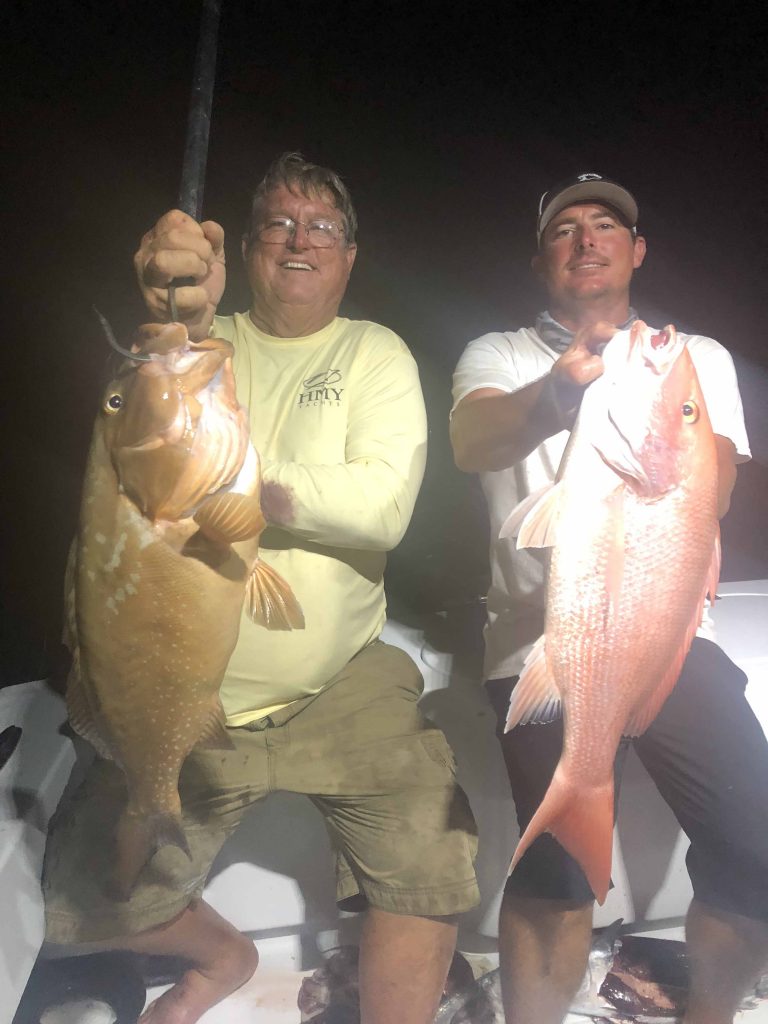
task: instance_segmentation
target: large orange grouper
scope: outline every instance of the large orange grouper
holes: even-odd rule
[[[522,723],[548,722],[563,712],[564,746],[550,786],[515,850],[510,872],[537,835],[548,830],[581,865],[600,904],[604,901],[610,882],[614,804],[613,762],[621,736],[638,736],[650,725],[674,686],[701,619],[707,593],[714,597],[720,569],[716,443],[691,356],[672,325],[657,333],[639,320],[629,330],[615,333],[603,352],[604,374],[588,387],[554,485],[517,506],[501,530],[503,537],[519,531],[517,547],[551,547],[545,630],[529,655],[511,700],[506,729]]]
[[[93,434],[85,477],[78,534],[71,551],[67,574],[65,639],[74,656],[66,690],[71,725],[103,755],[114,760],[126,774],[128,802],[117,827],[116,893],[127,898],[141,869],[159,847],[170,843],[190,854],[182,825],[178,780],[182,764],[193,747],[231,748],[219,695],[220,684],[237,638],[244,599],[252,620],[274,630],[303,627],[301,609],[287,584],[258,557],[259,537],[266,524],[260,508],[260,459],[250,442],[247,415],[236,399],[230,342],[212,338],[192,343],[183,324],[143,326],[134,353],[106,389]]]

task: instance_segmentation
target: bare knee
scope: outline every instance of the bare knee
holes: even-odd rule
[[[535,956],[545,973],[552,967],[552,961],[564,958],[575,966],[588,958],[591,939],[593,908],[592,902],[583,902],[529,898],[507,892],[504,896],[500,916],[500,941],[504,949],[519,955],[521,950],[527,950],[525,956]]]
[[[198,969],[203,973],[207,973],[207,967],[220,979],[230,981],[234,984],[241,984],[253,975],[258,966],[259,960],[258,952],[253,942],[238,932],[236,938],[230,938],[216,947],[212,952],[208,964],[201,964]]]
[[[211,974],[223,979],[245,980],[252,975],[258,965],[258,954],[253,942],[241,933],[203,900],[197,899],[171,920],[133,935],[122,936],[81,947],[79,951],[90,952],[113,949],[125,950],[141,954],[178,957],[188,961],[204,974]]]

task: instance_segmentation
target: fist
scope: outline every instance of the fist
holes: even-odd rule
[[[601,352],[617,330],[613,324],[602,321],[580,329],[576,334],[571,344],[555,363],[550,373],[551,394],[560,426],[564,429],[572,429],[586,386],[601,375],[604,369]]]
[[[551,372],[559,383],[585,386],[603,374],[602,350],[619,328],[603,320],[595,324],[580,329],[576,334],[570,346],[560,357],[554,365]]]
[[[224,232],[220,225],[212,221],[199,223],[179,210],[172,210],[164,215],[143,237],[139,248],[134,257],[134,264],[139,285],[150,313],[155,320],[166,321],[170,319],[168,285],[176,278],[193,278],[194,284],[175,289],[175,299],[179,318],[187,327],[191,338],[196,341],[207,335],[225,286]]]

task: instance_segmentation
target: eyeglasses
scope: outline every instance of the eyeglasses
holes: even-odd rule
[[[256,233],[260,241],[271,244],[283,244],[294,237],[299,223],[304,229],[310,246],[314,248],[332,248],[337,244],[344,229],[337,222],[328,220],[318,219],[307,223],[287,217],[273,217],[260,226]]]

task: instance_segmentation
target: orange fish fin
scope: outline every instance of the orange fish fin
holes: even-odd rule
[[[625,736],[637,736],[643,734],[653,721],[676,684],[695,635],[701,623],[706,598],[708,593],[713,604],[715,598],[719,576],[721,558],[720,533],[718,527],[704,589],[694,611],[683,638],[659,684],[644,705],[637,709],[629,719],[624,730]]]
[[[561,715],[561,696],[556,682],[549,669],[546,658],[545,637],[541,635],[526,658],[520,678],[513,691],[504,732],[519,724],[535,723],[540,724],[554,720]]]
[[[71,726],[77,734],[90,743],[101,757],[113,761],[114,756],[107,742],[101,734],[96,723],[81,680],[79,670],[80,660],[77,650],[67,679],[66,699],[69,721]]]
[[[553,484],[549,483],[533,492],[520,502],[510,513],[500,529],[499,535],[500,539],[517,536],[520,526],[530,510],[531,511],[541,498],[553,488]]]
[[[262,560],[258,558],[247,581],[246,592],[247,607],[251,620],[271,630],[287,630],[304,628],[305,622],[302,610],[289,585],[279,574]]]
[[[563,491],[561,484],[557,483],[546,489],[525,516],[519,531],[517,542],[517,548],[541,548],[554,546],[556,541],[559,505]]]
[[[599,903],[604,903],[610,883],[614,817],[614,788],[612,775],[603,786],[584,788],[568,780],[562,768],[558,765],[549,788],[517,847],[510,866],[510,874],[533,841],[545,831],[549,831],[567,852],[579,862]]]
[[[198,750],[234,750],[235,746],[227,730],[225,715],[220,699],[217,698],[215,708],[203,728],[194,748]]]
[[[129,899],[141,871],[161,847],[171,845],[183,851],[191,861],[192,856],[180,816],[168,812],[143,815],[127,808],[118,822],[116,833],[117,851],[111,894],[121,901]]]
[[[258,499],[254,496],[230,492],[207,498],[196,511],[193,518],[205,535],[217,542],[227,544],[248,539],[261,533],[266,525]]]

